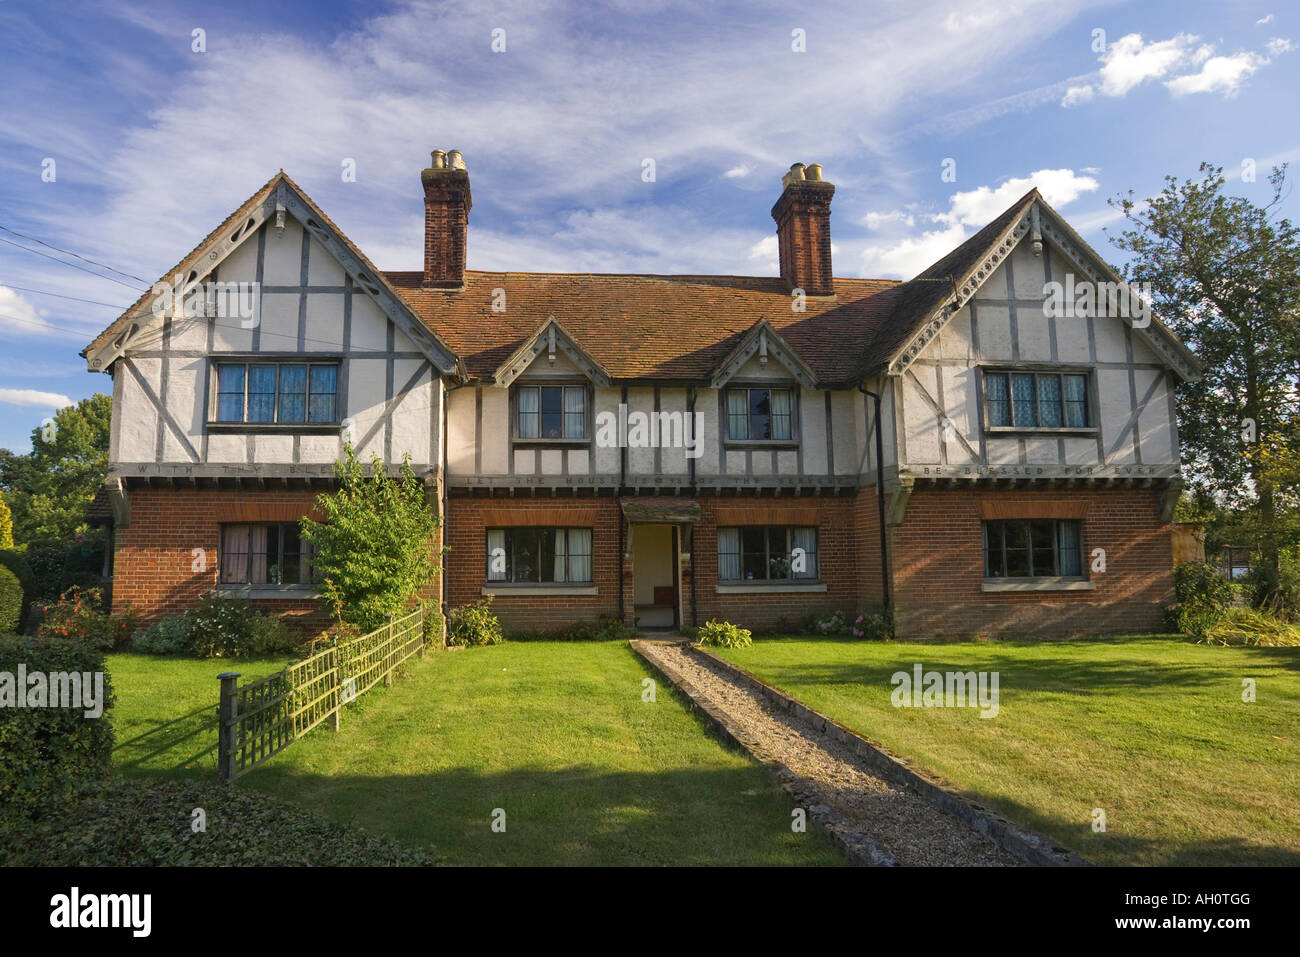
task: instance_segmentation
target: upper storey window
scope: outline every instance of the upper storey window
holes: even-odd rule
[[[986,425],[991,428],[1032,429],[1089,428],[1094,425],[1090,406],[1087,374],[1032,371],[995,371],[983,372]]]
[[[266,362],[219,362],[217,366],[216,423],[282,424],[330,424],[338,422],[338,363]]]
[[[515,435],[516,439],[584,441],[587,436],[587,407],[588,389],[582,385],[539,385],[517,387],[515,391],[516,417]]]
[[[728,438],[734,441],[789,441],[793,439],[793,392],[788,388],[756,387],[728,388],[726,395]]]

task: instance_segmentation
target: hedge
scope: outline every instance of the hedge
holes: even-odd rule
[[[21,615],[23,598],[23,588],[18,577],[7,567],[0,564],[0,635],[17,632]]]
[[[0,695],[26,694],[26,689],[15,688],[20,665],[25,665],[26,673],[103,672],[103,714],[96,718],[87,718],[83,707],[14,707],[15,701],[4,699],[0,709],[0,819],[30,819],[43,809],[70,796],[76,785],[108,777],[114,737],[107,713],[112,701],[111,686],[102,654],[83,642],[11,637],[0,637]]]

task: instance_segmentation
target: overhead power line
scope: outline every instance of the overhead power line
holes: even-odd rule
[[[61,264],[75,268],[94,276],[116,283],[139,292],[143,292],[125,281],[97,272],[77,263],[67,261],[43,252],[12,241],[0,236],[0,242],[6,243],[15,247],[51,260]]]
[[[75,252],[55,246],[40,239],[17,231],[0,224],[1,230],[39,244],[45,247],[74,257],[83,261],[145,284],[146,286],[150,285],[149,281],[137,276],[124,272],[113,267],[81,255]]]
[[[75,297],[43,290],[19,286],[6,282],[0,281],[0,286],[19,291],[55,297],[84,303],[100,305],[120,310],[127,309],[123,305]]]

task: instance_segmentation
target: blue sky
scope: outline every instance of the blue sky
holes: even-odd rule
[[[791,162],[821,163],[837,189],[831,221],[836,275],[907,278],[953,247],[1034,184],[1104,256],[1118,260],[1105,231],[1120,226],[1105,200],[1125,190],[1151,196],[1167,174],[1192,177],[1203,159],[1225,166],[1234,192],[1265,201],[1269,165],[1300,159],[1295,91],[1300,88],[1300,15],[1279,2],[1150,3],[1002,0],[996,3],[858,2],[713,4],[656,2],[149,4],[98,5],[0,0],[0,228],[0,313],[0,447],[28,450],[30,432],[60,404],[111,388],[108,377],[86,372],[79,350],[281,166],[382,269],[421,268],[422,198],[418,178],[432,148],[462,149],[472,180],[469,268],[550,271],[776,274],[776,244],[769,212]],[[138,279],[91,265],[33,241],[42,240]],[[91,269],[98,277],[17,247],[15,243]],[[642,179],[645,159],[654,159],[654,182]],[[496,30],[504,31],[504,53],[492,50]],[[1254,183],[1241,173],[1249,159],[1257,165]],[[355,163],[355,183],[341,176],[346,162]]]

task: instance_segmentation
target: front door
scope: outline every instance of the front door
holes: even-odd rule
[[[678,625],[677,570],[674,526],[670,524],[638,524],[633,525],[633,562],[635,597],[635,612],[638,628],[672,628]]]

